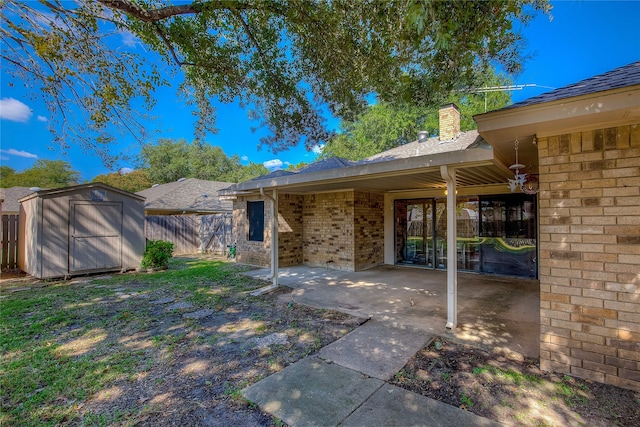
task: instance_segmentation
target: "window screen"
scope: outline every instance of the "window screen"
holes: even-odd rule
[[[264,241],[264,201],[249,201],[247,207],[247,213],[249,224],[249,241]]]

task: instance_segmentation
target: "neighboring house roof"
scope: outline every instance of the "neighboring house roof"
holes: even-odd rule
[[[137,192],[136,194],[146,197],[145,210],[149,211],[166,212],[205,213],[228,212],[232,211],[232,202],[228,200],[221,200],[218,196],[218,191],[228,187],[234,183],[203,180],[192,178],[188,178],[169,183],[154,186],[154,187]]]
[[[4,197],[0,196],[0,198],[4,198],[4,201],[2,203],[2,214],[15,214],[19,213],[20,209],[20,204],[18,200],[34,192],[27,187],[21,187],[17,186],[4,189]]]
[[[640,61],[635,62],[589,78],[542,94],[511,105],[502,109],[503,110],[542,103],[600,92],[640,84]]]

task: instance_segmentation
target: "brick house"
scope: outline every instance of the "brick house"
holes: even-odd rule
[[[640,391],[640,116],[640,61],[502,109],[476,116],[478,131],[459,132],[460,114],[454,104],[440,109],[440,134],[431,138],[421,133],[416,141],[357,162],[332,157],[295,172],[280,171],[229,187],[220,193],[234,199],[234,223],[238,262],[260,266],[271,266],[275,286],[279,267],[298,265],[358,271],[385,264],[447,270],[447,328],[457,327],[457,271],[540,279],[541,367]],[[507,185],[516,172],[528,177],[517,182]]]
[[[540,192],[538,196],[539,210],[539,260],[541,341],[540,346],[540,364],[542,369],[557,371],[640,391],[640,62],[631,64],[508,107],[476,117],[480,134],[497,148],[519,135],[535,135],[538,142]]]

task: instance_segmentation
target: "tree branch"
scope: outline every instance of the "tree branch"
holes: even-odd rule
[[[167,6],[155,9],[145,9],[139,5],[128,0],[97,0],[99,3],[108,8],[124,12],[142,21],[149,23],[155,23],[168,18],[181,15],[188,15],[201,13],[205,10],[238,10],[261,9],[284,16],[288,16],[288,7],[270,3],[249,2],[234,0],[223,0],[209,1],[201,4],[195,3]]]

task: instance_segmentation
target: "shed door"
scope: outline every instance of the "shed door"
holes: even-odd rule
[[[88,202],[71,202],[70,235],[69,266],[70,273],[90,270],[115,269],[122,267],[122,203]]]

